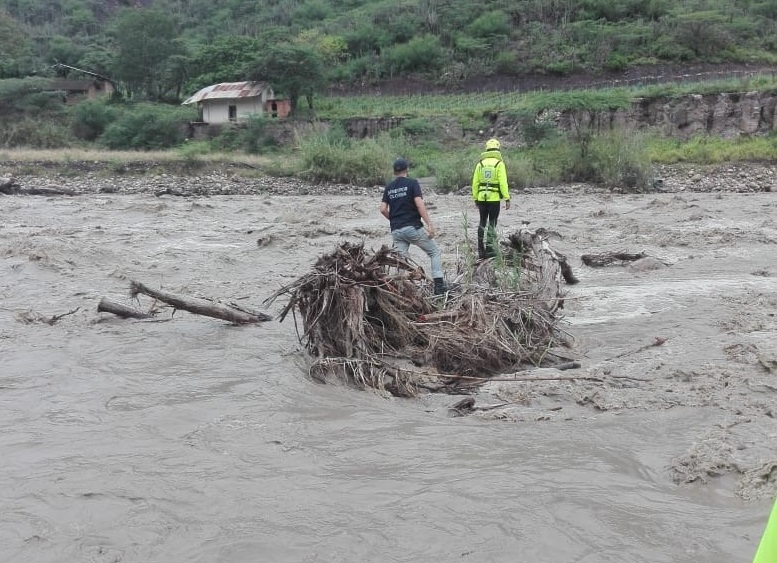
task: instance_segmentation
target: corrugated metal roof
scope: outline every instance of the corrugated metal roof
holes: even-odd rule
[[[205,87],[183,102],[183,105],[198,103],[205,100],[220,99],[232,99],[256,97],[260,96],[263,90],[268,87],[266,83],[250,81],[246,82],[221,83]]]

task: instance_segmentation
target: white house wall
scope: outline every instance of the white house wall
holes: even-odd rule
[[[216,124],[229,122],[229,106],[233,105],[236,106],[236,120],[243,120],[254,114],[262,115],[263,111],[263,107],[260,96],[248,99],[206,100],[202,102],[202,118],[204,122]]]

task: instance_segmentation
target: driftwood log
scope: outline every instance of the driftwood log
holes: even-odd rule
[[[0,193],[7,195],[41,195],[46,196],[63,195],[72,196],[76,195],[76,191],[68,189],[49,187],[43,187],[27,188],[21,187],[13,176],[0,178]]]
[[[224,320],[234,324],[253,324],[271,320],[270,316],[263,313],[250,311],[240,308],[233,304],[228,305],[202,298],[186,297],[151,288],[137,281],[131,281],[130,292],[131,297],[143,294],[169,305],[177,309],[185,310],[194,314],[212,317]]]
[[[624,265],[627,263],[639,260],[648,256],[645,252],[636,253],[616,252],[606,252],[597,254],[586,254],[581,256],[582,263],[590,267],[603,267],[611,265]]]
[[[106,298],[102,298],[98,305],[97,312],[108,312],[123,318],[133,318],[142,319],[153,318],[153,313],[149,313],[143,312],[131,307]]]

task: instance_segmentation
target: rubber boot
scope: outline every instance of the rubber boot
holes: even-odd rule
[[[445,293],[446,289],[443,278],[434,278],[434,295],[442,295]]]
[[[486,249],[484,241],[485,230],[479,226],[478,231],[478,258],[482,260],[487,257],[486,253]]]

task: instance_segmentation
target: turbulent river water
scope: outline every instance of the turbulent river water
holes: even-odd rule
[[[499,223],[507,230],[523,219],[555,230],[582,283],[569,288],[567,323],[585,372],[614,378],[604,383],[523,387],[523,400],[490,416],[449,417],[447,407],[460,397],[438,396],[398,399],[310,380],[292,319],[236,328],[211,318],[167,310],[152,320],[124,320],[95,311],[101,296],[132,303],[126,293],[131,279],[182,294],[214,297],[277,314],[282,302],[263,309],[263,299],[308,270],[317,257],[344,239],[361,240],[375,248],[390,241],[375,193],[369,196],[218,196],[189,199],[148,195],[98,194],[68,198],[8,196],[0,199],[0,556],[2,562],[450,562],[746,562],[752,559],[771,501],[768,479],[762,495],[743,495],[742,475],[775,459],[776,422],[764,409],[776,399],[775,377],[755,359],[774,338],[776,206],[773,194],[669,194],[620,196],[567,193],[518,195]],[[453,271],[468,203],[465,197],[432,195],[427,198],[444,249],[446,270]],[[579,255],[603,250],[643,252],[662,258],[663,269],[640,272],[621,267],[597,270],[582,267]],[[729,456],[696,479],[674,479],[673,467],[723,454]],[[658,335],[670,339],[664,346],[627,356]]]

